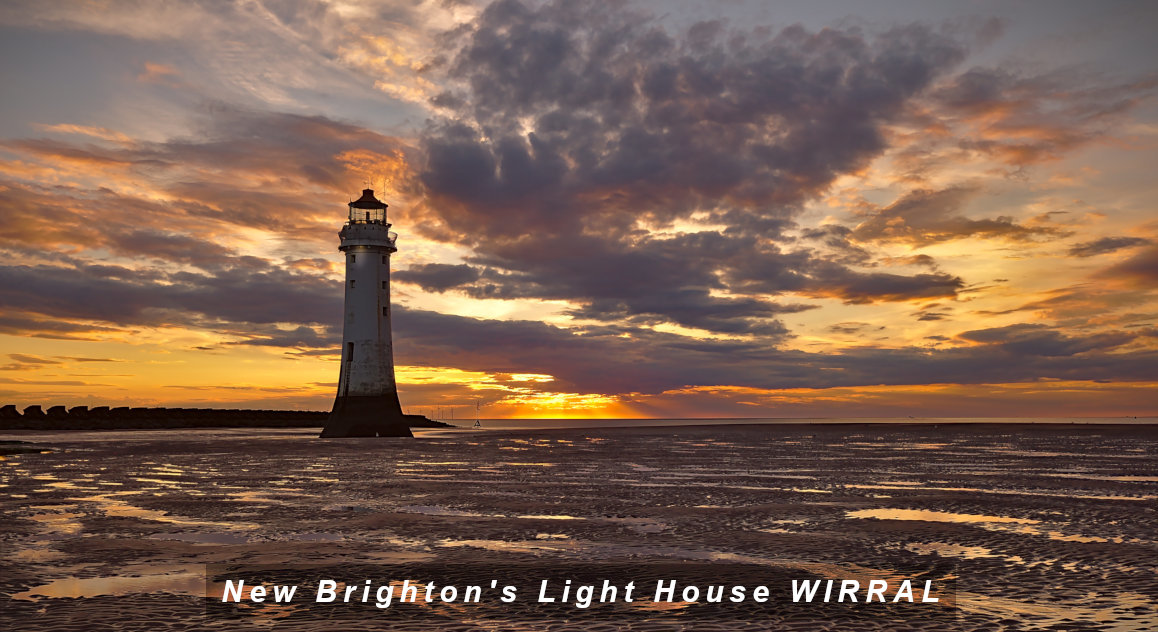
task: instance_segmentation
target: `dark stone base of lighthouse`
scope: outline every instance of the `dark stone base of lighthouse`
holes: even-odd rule
[[[396,394],[371,396],[343,396],[337,398],[321,434],[320,438],[383,437],[412,437],[408,416],[403,414]]]

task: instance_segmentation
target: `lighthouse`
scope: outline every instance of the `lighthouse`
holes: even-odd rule
[[[360,198],[349,203],[348,221],[340,231],[340,249],[345,255],[345,293],[341,365],[335,402],[320,437],[412,437],[409,426],[401,410],[394,373],[391,326],[390,277],[390,257],[396,250],[397,234],[391,231],[386,218],[387,205],[376,198],[372,189],[364,189]]]

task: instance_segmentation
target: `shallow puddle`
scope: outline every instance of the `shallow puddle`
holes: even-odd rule
[[[849,518],[874,518],[884,520],[901,520],[962,523],[1003,523],[1026,524],[1039,524],[1038,520],[1000,516],[955,513],[929,510],[920,510],[884,508],[882,509],[867,509],[851,511],[845,515]]]
[[[225,523],[199,520],[172,515],[166,512],[138,507],[116,497],[118,496],[138,494],[138,491],[123,491],[69,499],[78,502],[89,502],[96,503],[101,511],[110,517],[124,517],[150,521],[193,526],[215,526],[227,529],[255,529],[261,526],[254,523],[234,522]]]
[[[241,535],[229,533],[173,533],[171,534],[156,534],[149,536],[149,539],[160,540],[167,540],[187,542],[201,544],[241,544],[248,543],[251,539]]]
[[[986,547],[976,546],[969,546],[940,542],[929,542],[927,543],[910,543],[905,548],[916,553],[923,555],[935,554],[944,557],[951,557],[967,559],[974,559],[999,557]]]
[[[398,513],[413,513],[436,516],[459,517],[506,517],[498,515],[478,513],[480,512],[457,510],[444,507],[428,505],[408,505],[397,508]]]
[[[187,567],[180,567],[170,572],[133,577],[129,576],[117,576],[86,578],[71,577],[56,580],[13,595],[14,599],[31,600],[42,598],[88,598],[107,595],[115,596],[139,593],[170,593],[200,596],[205,594],[205,580],[202,571]]]

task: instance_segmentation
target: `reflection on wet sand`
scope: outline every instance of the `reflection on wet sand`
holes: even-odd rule
[[[14,595],[14,599],[65,598],[76,599],[110,595],[117,596],[141,593],[168,593],[200,596],[205,594],[205,580],[203,567],[178,567],[172,571],[138,576],[114,576],[83,578],[70,577],[53,581]]]
[[[889,520],[912,520],[942,522],[975,523],[985,524],[996,523],[1037,524],[1038,520],[1000,516],[993,516],[970,514],[964,514],[940,511],[885,508],[878,509],[867,509],[848,512],[847,517],[852,518],[873,518]]]

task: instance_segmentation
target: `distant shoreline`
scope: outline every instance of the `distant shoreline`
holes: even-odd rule
[[[105,430],[171,430],[208,428],[322,428],[329,414],[325,411],[291,411],[232,409],[101,407],[80,406],[71,408],[54,406],[45,411],[39,406],[28,406],[22,413],[13,405],[0,406],[0,432],[22,430],[63,432]],[[452,428],[453,426],[418,415],[404,415],[411,428]]]

